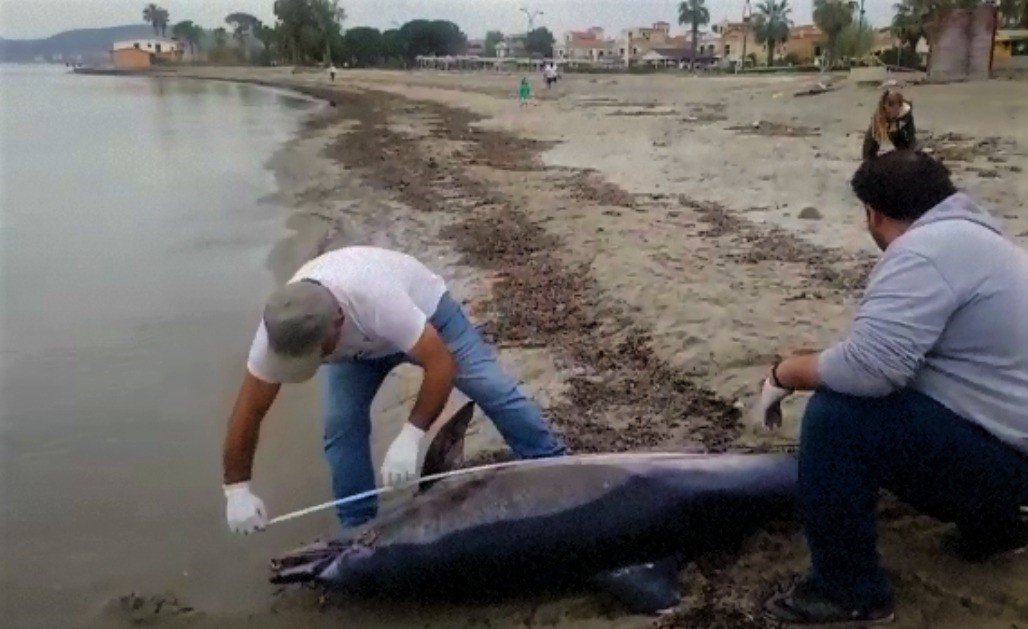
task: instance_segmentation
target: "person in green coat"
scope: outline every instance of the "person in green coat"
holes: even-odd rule
[[[519,97],[520,107],[527,107],[531,94],[531,87],[527,77],[523,78],[519,87]]]

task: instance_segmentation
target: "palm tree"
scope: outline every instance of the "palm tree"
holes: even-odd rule
[[[757,5],[757,20],[755,31],[757,42],[766,44],[768,49],[768,66],[773,66],[775,46],[786,41],[789,36],[790,30],[793,24],[789,16],[791,9],[788,5],[788,0],[765,0]]]
[[[156,4],[152,3],[144,8],[142,16],[144,22],[151,24],[154,29],[155,35],[159,35],[159,27],[157,21],[157,15],[160,9]]]
[[[167,25],[170,19],[169,12],[165,9],[153,3],[151,3],[143,9],[143,18],[144,22],[150,23],[154,29],[155,35],[165,36]]]
[[[828,53],[828,68],[835,61],[838,39],[841,32],[852,23],[854,3],[840,0],[814,0],[813,20],[818,27],[826,36]]]
[[[694,67],[697,52],[698,32],[700,27],[710,23],[710,17],[708,9],[705,5],[703,0],[684,0],[679,6],[679,25],[689,25],[692,37],[692,44],[690,60],[690,68]]]

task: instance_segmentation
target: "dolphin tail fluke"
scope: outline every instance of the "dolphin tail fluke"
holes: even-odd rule
[[[422,477],[433,475],[460,468],[464,462],[464,441],[466,432],[474,414],[474,402],[468,402],[457,411],[438,431],[427,450],[421,472]],[[419,486],[419,491],[426,491],[435,481],[424,481]]]
[[[677,605],[681,599],[677,570],[677,562],[672,556],[658,561],[627,566],[601,573],[593,577],[593,583],[599,590],[608,594],[624,605],[633,613],[653,615],[669,610]]]

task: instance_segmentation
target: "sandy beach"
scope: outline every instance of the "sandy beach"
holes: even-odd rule
[[[775,356],[799,349],[822,347],[843,336],[877,250],[864,230],[862,209],[848,188],[877,91],[836,76],[838,88],[816,96],[796,97],[816,76],[726,77],[571,75],[551,90],[538,89],[530,108],[519,110],[514,94],[519,75],[346,71],[332,85],[323,73],[247,68],[182,68],[174,75],[247,82],[299,90],[331,102],[272,163],[294,235],[277,246],[270,263],[283,280],[305,259],[336,246],[370,244],[408,251],[442,274],[488,335],[501,347],[502,360],[525,384],[575,451],[676,450],[712,451],[788,449],[795,441],[804,399],[789,400],[784,431],[770,436],[746,428],[743,414],[762,375]],[[806,549],[795,523],[783,523],[732,552],[691,562],[680,574],[685,597],[676,612],[658,620],[631,616],[587,592],[479,605],[337,601],[313,591],[269,591],[267,603],[240,615],[218,615],[167,594],[145,593],[111,601],[95,624],[156,623],[162,626],[362,626],[763,627],[758,602],[806,568]],[[920,135],[951,169],[957,182],[1001,218],[1018,243],[1028,247],[1028,81],[909,86],[903,91],[914,103]],[[967,564],[944,548],[952,530],[886,497],[881,508],[882,553],[898,591],[897,627],[1028,627],[1028,555]],[[414,369],[400,369],[375,402],[375,449],[380,456],[418,388]],[[502,443],[490,425],[478,417],[469,446],[475,461],[502,457]]]

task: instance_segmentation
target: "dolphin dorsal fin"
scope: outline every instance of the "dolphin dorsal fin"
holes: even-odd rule
[[[474,402],[468,402],[443,424],[434,437],[426,452],[421,472],[421,477],[442,473],[460,468],[464,461],[464,440],[466,432],[474,414]],[[434,481],[420,483],[419,491],[424,491],[430,487]]]

